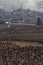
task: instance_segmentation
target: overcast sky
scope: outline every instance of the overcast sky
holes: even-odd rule
[[[21,5],[23,9],[28,9],[40,11],[43,11],[43,0],[0,0],[0,9],[4,9],[8,11],[12,11],[13,9],[17,9],[21,7]]]

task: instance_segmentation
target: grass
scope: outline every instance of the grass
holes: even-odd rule
[[[5,40],[3,43],[3,40],[1,44],[0,42],[0,48],[9,48],[7,47],[12,48],[16,46],[23,47],[27,47],[32,46],[30,47],[35,47],[40,46],[38,47],[43,47],[43,44],[35,42],[20,42],[8,41],[6,42]]]
[[[40,44],[36,42],[16,42],[16,45],[22,47],[34,46],[34,47],[37,46],[43,46],[43,44]]]

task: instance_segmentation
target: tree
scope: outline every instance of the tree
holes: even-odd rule
[[[37,20],[37,25],[42,25],[42,22],[40,17],[38,17]]]

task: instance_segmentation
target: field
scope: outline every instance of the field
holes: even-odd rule
[[[0,40],[8,40],[19,41],[23,41],[36,42],[43,43],[43,26],[39,26],[31,25],[13,25],[15,26],[11,26],[11,27],[6,29],[2,29],[0,32]]]
[[[43,26],[27,25],[13,25],[15,26],[10,26],[12,27],[5,29],[7,28],[1,29],[0,30],[0,65],[43,65]]]

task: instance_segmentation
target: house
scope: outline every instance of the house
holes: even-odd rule
[[[25,23],[28,24],[32,24],[32,21],[30,20],[25,20]]]

